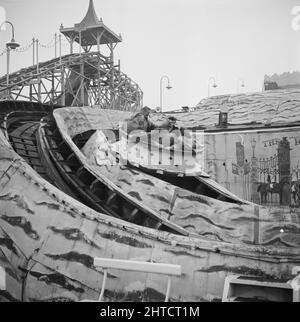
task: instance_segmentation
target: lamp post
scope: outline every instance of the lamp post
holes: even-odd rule
[[[210,77],[208,81],[208,97],[210,97],[210,85],[211,87],[210,82],[213,81],[213,83],[212,87],[215,88],[219,85],[216,84],[215,78],[214,77]]]
[[[244,88],[245,86],[245,84],[244,79],[241,78],[237,80],[237,93],[239,93],[239,91],[240,87]]]
[[[14,50],[20,46],[15,40],[14,37],[15,36],[14,32],[14,28],[13,24],[9,21],[5,21],[1,24],[0,29],[5,24],[9,24],[11,26],[12,30],[12,37],[11,41],[6,44],[7,52],[7,86],[9,86],[9,73],[10,55],[10,51],[13,50]]]
[[[170,80],[168,76],[165,75],[161,77],[160,82],[160,110],[162,113],[163,103],[163,90],[162,86],[164,78],[165,79],[167,79],[168,83],[169,84],[165,87],[169,90],[173,88],[172,87],[170,84]]]

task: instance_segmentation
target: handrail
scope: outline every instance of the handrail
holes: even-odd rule
[[[294,275],[296,275],[294,279],[290,281],[290,284],[293,290],[293,302],[300,302],[300,266],[295,266],[294,268],[293,266],[292,273]]]
[[[138,261],[124,260],[115,259],[99,258],[94,258],[94,266],[103,268],[104,274],[101,291],[99,297],[98,301],[100,302],[103,297],[107,279],[107,269],[116,269],[121,270],[141,272],[168,275],[168,281],[165,302],[168,302],[170,293],[171,285],[171,276],[181,276],[181,266],[179,265],[160,263],[154,263]]]
[[[6,290],[6,274],[5,269],[0,266],[0,290],[4,290],[2,291]]]

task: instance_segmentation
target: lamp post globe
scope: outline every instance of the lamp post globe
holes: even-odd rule
[[[7,48],[11,50],[15,50],[16,48],[20,47],[20,43],[19,45],[17,42],[16,43],[14,39],[12,39],[11,42],[7,43],[6,46]]]
[[[7,81],[7,86],[9,86],[9,74],[10,56],[10,51],[13,50],[17,49],[21,45],[15,41],[15,37],[14,28],[13,24],[9,21],[5,21],[0,25],[0,29],[4,24],[8,24],[11,26],[12,32],[12,38],[10,42],[6,43],[7,55],[7,77],[6,75]]]
[[[214,87],[212,88],[217,88],[218,86],[216,83],[216,81],[214,77],[210,77],[208,81],[208,97],[210,97],[210,86]],[[213,83],[211,86],[211,81],[213,81]]]

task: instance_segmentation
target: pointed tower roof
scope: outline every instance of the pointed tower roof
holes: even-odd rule
[[[65,28],[61,25],[60,32],[68,38],[72,39],[79,43],[79,35],[81,32],[81,45],[84,47],[88,47],[97,45],[97,38],[100,38],[100,44],[108,44],[121,42],[122,40],[121,36],[116,34],[107,27],[102,21],[102,19],[99,20],[96,13],[94,5],[93,0],[89,0],[89,7],[87,12],[85,16],[81,22],[75,25],[71,28]]]
[[[88,27],[89,26],[94,26],[98,24],[99,24],[99,20],[95,11],[93,0],[90,0],[89,3],[89,7],[85,17],[83,19],[80,24],[82,26]]]

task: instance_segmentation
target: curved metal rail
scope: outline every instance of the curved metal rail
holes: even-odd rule
[[[166,231],[182,235],[189,235],[190,233],[179,226],[168,221],[163,221],[155,212],[148,209],[144,209],[141,205],[133,203],[126,195],[111,189],[103,182],[98,179],[85,168],[68,145],[64,141],[57,128],[51,113],[53,109],[50,105],[23,102],[23,104],[4,102],[0,104],[5,106],[2,110],[0,116],[0,121],[5,134],[9,139],[14,150],[35,170],[45,179],[66,193],[84,203],[97,211],[143,226]]]
[[[46,124],[42,125],[39,140],[44,142],[51,157],[51,160],[69,186],[79,194],[81,200],[92,208],[96,210],[127,221],[140,225],[170,232],[182,235],[189,235],[190,233],[182,227],[172,223],[167,220],[163,221],[160,216],[153,211],[146,209],[139,204],[132,201],[119,191],[113,190],[91,173],[81,162],[69,146],[63,139],[53,119]]]

